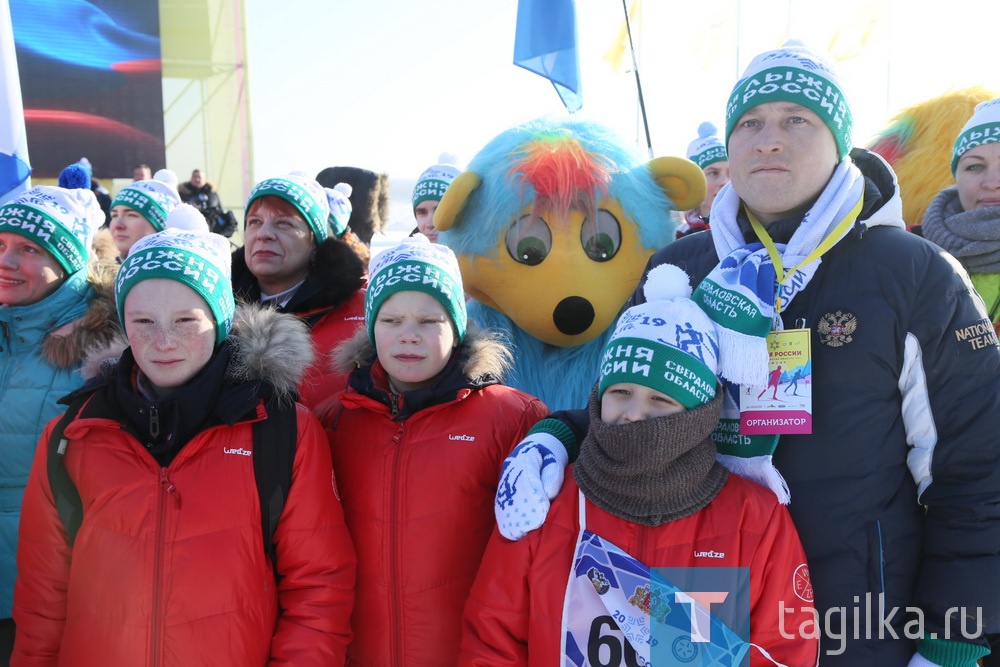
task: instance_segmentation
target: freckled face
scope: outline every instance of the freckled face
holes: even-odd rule
[[[208,305],[193,289],[179,282],[167,279],[149,279],[138,283],[126,295],[124,310],[126,334],[137,364],[152,386],[157,396],[164,396],[192,379],[210,361],[215,345],[215,323]]]

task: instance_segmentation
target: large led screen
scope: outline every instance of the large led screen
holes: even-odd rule
[[[158,0],[9,0],[25,115],[29,158],[35,178],[55,178],[65,166],[86,156],[94,167],[94,176],[107,178],[131,176],[134,164],[147,163],[155,169],[165,165],[165,156]]]

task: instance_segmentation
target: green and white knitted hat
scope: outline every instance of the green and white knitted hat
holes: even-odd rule
[[[690,298],[692,292],[687,274],[676,266],[665,264],[652,268],[643,287],[647,303],[634,306],[622,314],[604,350],[600,368],[598,392],[599,398],[610,385],[625,382],[646,386],[669,396],[689,409],[708,403],[715,397],[717,388],[718,337],[715,325]]]
[[[245,207],[248,211],[255,200],[264,196],[276,196],[292,204],[301,214],[313,233],[317,244],[322,243],[332,234],[331,224],[332,220],[327,191],[316,181],[304,173],[295,171],[285,176],[266,179],[258,183],[250,193]],[[337,235],[342,234],[346,226],[345,222]]]
[[[116,303],[120,320],[127,329],[124,311],[125,297],[135,285],[144,280],[157,278],[177,281],[193,289],[208,305],[216,324],[216,346],[226,339],[231,329],[235,312],[235,304],[231,281],[231,259],[229,241],[221,235],[169,228],[164,231],[146,236],[135,243],[119,270],[115,285]]]
[[[33,188],[0,207],[0,232],[14,233],[33,241],[54,257],[69,275],[87,267],[91,243],[97,231],[106,218],[92,191],[83,189],[66,189],[59,187],[42,185]]]
[[[421,202],[429,200],[434,201],[440,201],[448,187],[461,171],[458,167],[449,162],[454,159],[444,153],[440,158],[441,163],[433,165],[424,170],[419,177],[412,193],[412,206],[414,211]]]
[[[425,237],[418,235],[406,239],[398,245],[381,252],[372,259],[369,269],[370,277],[365,299],[365,318],[369,338],[374,344],[374,326],[378,312],[385,300],[396,293],[404,291],[422,291],[440,301],[455,327],[457,340],[463,340],[466,332],[467,316],[463,283],[457,258],[451,249],[443,245],[430,243]]]
[[[963,127],[954,145],[951,166],[952,175],[956,174],[958,159],[968,150],[984,144],[1000,142],[1000,98],[992,100],[983,102],[977,105],[972,116]]]
[[[702,122],[698,128],[698,138],[689,144],[687,151],[687,157],[698,165],[702,169],[713,163],[728,160],[727,150],[718,135],[718,131],[715,125],[709,122]]]
[[[177,176],[172,170],[161,169],[154,174],[152,179],[133,182],[121,189],[115,196],[111,204],[112,210],[115,206],[122,205],[137,211],[147,219],[156,231],[161,231],[165,229],[167,217],[174,208],[182,202],[177,189]]]
[[[751,108],[768,102],[785,101],[801,105],[817,114],[832,132],[836,142],[840,159],[844,159],[852,148],[853,116],[836,74],[829,63],[800,44],[789,42],[780,48],[762,53],[753,59],[731,93],[726,112],[726,146],[739,119]]]

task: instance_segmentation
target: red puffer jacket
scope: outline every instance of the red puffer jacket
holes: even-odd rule
[[[337,372],[330,367],[329,354],[336,346],[352,337],[359,327],[364,327],[364,312],[365,290],[360,288],[346,301],[333,310],[324,315],[312,326],[310,331],[314,347],[317,353],[317,360],[307,369],[299,386],[300,402],[308,408],[313,409],[324,400],[346,389],[348,373]],[[305,318],[307,314],[297,314]]]
[[[612,515],[587,502],[587,529],[615,545],[650,567],[697,567],[750,568],[750,641],[766,649],[777,662],[791,666],[816,665],[817,638],[787,640],[781,635],[797,633],[804,623],[815,632],[811,589],[805,557],[787,510],[764,488],[731,474],[718,496],[698,513],[654,527],[642,526]],[[517,542],[506,541],[497,530],[491,538],[465,612],[460,666],[561,665],[562,619],[566,590],[580,529],[578,487],[569,468],[565,483],[543,526]],[[623,640],[615,626],[616,640],[607,627],[599,627],[598,645]],[[751,666],[773,665],[755,648],[750,648]]]
[[[351,390],[320,408],[321,421],[327,428],[347,522],[358,553],[358,584],[352,627],[356,635],[348,650],[348,664],[369,667],[440,667],[456,663],[460,639],[462,610],[495,522],[493,503],[502,463],[509,451],[547,411],[542,401],[499,383],[473,387],[466,378],[478,376],[475,359],[459,368],[453,363],[433,390],[420,390],[396,397],[396,403],[377,386],[385,386],[380,366],[361,368],[351,376]],[[476,337],[471,332],[459,354]]]
[[[64,431],[68,444],[64,464],[83,501],[83,521],[71,550],[54,504],[46,470],[48,441],[56,420],[50,421],[41,437],[25,493],[18,551],[19,576],[15,589],[14,613],[18,634],[11,665],[85,667],[255,667],[286,665],[325,667],[342,664],[351,635],[349,621],[353,604],[356,560],[335,487],[327,442],[313,413],[297,405],[297,439],[291,485],[274,535],[278,581],[263,545],[259,497],[253,465],[253,423],[267,414],[257,395],[225,390],[211,412],[214,423],[189,439],[166,466],[161,466],[126,426],[128,413],[105,386],[96,389],[78,416]],[[233,377],[253,378],[253,350],[270,359],[270,367],[301,367],[310,360],[308,334],[294,318],[268,310],[261,312],[262,331],[282,332],[265,321],[280,319],[301,338],[291,350],[288,333],[232,357],[248,363],[243,369],[229,365]],[[281,385],[283,392],[294,388],[296,377]]]
[[[275,534],[281,579],[276,589],[271,565],[263,550],[258,497],[251,455],[253,440],[250,422],[210,429],[189,442],[168,468],[162,468],[115,420],[79,419],[64,431],[72,442],[65,463],[84,501],[84,520],[71,553],[53,503],[45,469],[50,423],[42,437],[26,492],[22,519],[14,613],[19,633],[13,665],[213,667],[291,664],[323,666],[341,664],[350,635],[348,621],[353,599],[354,559],[342,512],[332,490],[329,454],[322,433],[311,413],[298,407],[298,439],[291,489]]]

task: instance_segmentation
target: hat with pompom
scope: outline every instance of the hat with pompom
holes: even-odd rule
[[[84,188],[70,189],[42,185],[33,188],[0,207],[0,232],[11,232],[31,240],[53,256],[68,274],[72,274],[87,266],[91,243],[98,228],[103,224],[105,216],[93,192]]]
[[[170,229],[176,229],[195,232],[206,233],[210,231],[207,221],[203,214],[198,209],[191,205],[186,203],[182,203],[173,209],[169,214],[165,222],[165,228]]]
[[[691,299],[692,291],[687,274],[676,266],[665,264],[651,269],[643,288],[646,302],[628,309],[618,320],[614,331],[604,350],[600,368],[598,393],[601,397],[607,388],[618,383],[633,383],[648,387],[671,397],[688,409],[703,405],[714,399],[717,390],[718,336],[715,325]]]
[[[350,199],[353,189],[351,185],[347,183],[339,182],[332,189],[325,188],[330,213],[329,218],[329,225],[333,234],[339,238],[346,232],[353,209]]]
[[[702,169],[715,162],[727,161],[728,157],[725,146],[718,135],[718,131],[715,125],[709,122],[702,122],[698,128],[698,138],[689,144],[687,151],[687,157],[698,165]]]
[[[167,217],[174,208],[182,202],[177,189],[178,179],[173,171],[166,169],[161,169],[156,172],[151,179],[133,182],[121,189],[115,196],[111,203],[111,208],[121,205],[135,210],[148,220],[156,231],[162,231],[165,227]]]
[[[984,144],[1000,142],[1000,98],[998,98],[977,104],[973,114],[963,127],[954,145],[951,166],[952,175],[956,173],[959,158],[967,151]]]
[[[455,160],[453,156],[447,154],[443,154],[439,157],[440,163],[431,166],[424,170],[419,177],[412,193],[412,206],[415,212],[418,205],[424,201],[440,201],[451,182],[461,173],[460,168],[453,164]]]
[[[85,166],[80,163],[74,163],[63,169],[58,178],[57,185],[62,188],[67,189],[91,189],[91,173]]]
[[[844,159],[852,148],[853,116],[840,84],[838,76],[831,64],[796,40],[790,40],[780,48],[762,53],[754,58],[734,87],[727,105],[725,138],[727,144],[740,118],[752,108],[766,103],[783,101],[797,104],[814,112],[830,130],[836,142],[840,159]]]

